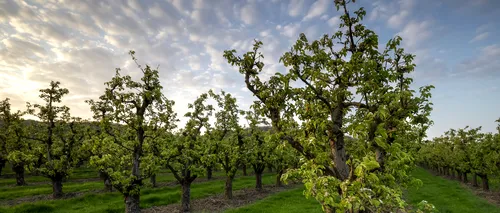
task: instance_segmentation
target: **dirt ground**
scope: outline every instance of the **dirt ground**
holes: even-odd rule
[[[192,212],[221,212],[227,209],[240,207],[254,202],[275,193],[293,188],[299,184],[295,184],[293,185],[289,185],[282,187],[269,186],[265,188],[260,192],[255,189],[245,189],[241,190],[233,191],[233,200],[228,200],[224,198],[224,194],[219,194],[200,199],[191,200],[191,204]],[[178,213],[182,212],[180,208],[180,203],[170,205],[154,207],[142,210],[143,213]]]

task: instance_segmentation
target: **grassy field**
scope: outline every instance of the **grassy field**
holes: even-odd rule
[[[1,207],[0,212],[14,212],[18,213],[39,212],[59,212],[63,213],[84,212],[94,213],[101,212],[124,212],[124,207],[123,198],[120,194],[116,193],[104,193],[98,194],[92,193],[79,197],[61,200],[49,200],[23,204],[10,207]],[[180,186],[166,187],[154,189],[148,188],[141,190],[141,207],[146,208],[154,206],[165,205],[180,202]],[[215,180],[211,181],[193,184],[191,190],[193,199],[200,198],[223,192],[224,184],[224,180]],[[235,179],[233,189],[237,190],[245,188],[251,188],[255,186],[255,180],[253,176],[246,176]],[[273,184],[275,177],[273,174],[265,174],[263,177],[263,184]],[[102,188],[102,183],[100,187]]]
[[[424,182],[424,186],[418,189],[410,188],[405,195],[406,199],[413,205],[424,199],[433,204],[443,213],[459,213],[477,212],[500,213],[500,208],[475,195],[468,189],[463,187],[456,181],[450,180],[435,176],[423,169],[417,168],[413,175]],[[97,193],[89,192],[77,197],[61,200],[46,200],[6,207],[0,207],[0,213],[57,212],[71,213],[76,212],[107,213],[124,211],[123,197],[118,192],[108,193]],[[305,199],[302,193],[304,188],[300,187],[271,195],[254,203],[239,208],[227,210],[228,213],[246,212],[250,213],[267,212],[271,209],[275,213],[322,212],[321,207],[315,199]],[[51,186],[46,178],[34,177],[29,177],[30,183],[44,182],[21,187],[16,187],[6,183],[8,179],[0,179],[0,190],[0,203],[13,199],[35,195],[51,194]],[[180,189],[178,185],[169,187],[153,188],[145,187],[141,192],[141,207],[146,208],[176,203],[180,202]],[[76,173],[76,179],[70,179],[64,185],[64,192],[86,192],[96,189],[102,189],[104,184],[100,181],[77,182],[83,178],[93,178],[97,176],[94,171],[87,171],[83,170]],[[205,182],[192,184],[192,199],[202,198],[223,192],[224,182],[221,178]],[[240,176],[235,179],[233,189],[236,190],[254,187],[255,181],[253,176]],[[173,181],[172,175],[163,171],[158,177],[158,183]],[[275,178],[274,174],[265,174],[263,178],[264,184],[273,184]],[[223,172],[215,172],[214,177],[223,176]]]
[[[456,181],[445,179],[440,177],[434,176],[422,168],[418,168],[414,171],[413,175],[424,182],[424,186],[418,189],[413,188],[408,190],[406,197],[409,203],[415,205],[424,199],[435,205],[438,210],[443,213],[500,213],[500,207],[494,205],[489,203],[484,199],[476,196],[469,190],[463,187]],[[302,194],[304,187],[280,193],[270,196],[264,199],[249,205],[235,209],[228,210],[226,213],[250,213],[267,212],[267,210],[272,209],[274,213],[313,212],[311,213],[322,212],[321,208],[314,199],[306,199]]]
[[[437,176],[432,175],[427,171],[421,168],[417,168],[413,174],[417,178],[423,181],[424,185],[418,189],[409,189],[407,195],[407,200],[414,205],[422,200],[425,200],[435,205],[438,210],[443,213],[500,213],[500,208],[475,195],[469,190],[460,185],[459,181],[450,180]]]

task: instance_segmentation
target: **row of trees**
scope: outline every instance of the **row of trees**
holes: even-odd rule
[[[293,149],[270,139],[271,131],[265,128],[266,123],[254,106],[249,112],[239,109],[236,99],[230,94],[222,91],[218,94],[211,90],[199,96],[193,103],[188,105],[190,111],[184,115],[189,118],[184,127],[176,131],[178,120],[173,108],[174,102],[168,99],[162,94],[158,71],[147,65],[143,67],[138,64],[133,51],[129,53],[144,75],[139,81],[135,81],[128,75],[122,77],[119,68],[111,81],[105,83],[107,87],[103,95],[97,100],[87,100],[94,115],[91,122],[70,115],[69,108],[60,104],[62,97],[70,92],[66,88],[61,88],[59,82],[51,82],[49,88],[40,90],[40,97],[45,104],[27,104],[27,110],[13,112],[7,98],[0,103],[1,158],[9,162],[16,175],[17,185],[25,185],[24,172],[26,168],[34,174],[45,176],[52,181],[54,198],[60,198],[63,194],[62,185],[64,179],[68,178],[75,167],[87,161],[97,169],[105,184],[105,189],[110,190],[114,188],[125,196],[126,212],[140,212],[140,189],[146,179],[150,179],[154,187],[156,175],[161,168],[168,168],[182,187],[182,207],[185,212],[190,211],[190,186],[195,179],[207,171],[209,179],[214,168],[221,168],[226,174],[225,195],[227,199],[232,199],[232,183],[238,169],[242,167],[251,166],[255,173],[257,190],[262,190],[262,175],[267,165],[277,169],[277,185],[281,185],[281,176],[289,166],[296,164],[298,159]],[[26,121],[22,117],[27,114],[36,116],[39,121]],[[247,120],[247,127],[242,127],[239,122],[240,116]],[[215,101],[216,107],[208,104],[209,100]],[[209,124],[212,117],[214,125]]]
[[[278,181],[296,179],[304,182],[306,196],[315,198],[322,206],[325,212],[389,212],[408,208],[402,197],[403,189],[409,185],[422,184],[409,175],[415,164],[415,146],[425,137],[425,133],[431,122],[428,117],[432,109],[430,101],[432,86],[423,86],[416,92],[410,86],[413,80],[408,76],[415,68],[414,55],[406,53],[400,46],[401,37],[390,39],[383,50],[379,51],[378,36],[361,23],[366,13],[362,7],[352,13],[348,10],[349,0],[335,0],[335,7],[343,13],[338,31],[332,35],[325,35],[318,40],[311,41],[302,33],[289,52],[284,53],[280,60],[287,69],[286,73],[277,73],[268,79],[260,79],[259,74],[264,71],[263,55],[259,50],[264,43],[256,41],[252,50],[238,56],[235,50],[225,50],[224,55],[230,65],[238,67],[247,88],[257,99],[250,111],[242,112],[231,95],[224,92],[217,94],[212,91],[201,95],[189,106],[188,123],[176,132],[177,115],[172,109],[174,102],[163,96],[157,70],[147,66],[138,66],[144,76],[137,82],[127,75],[122,76],[119,69],[106,86],[104,94],[97,99],[88,101],[93,113],[94,124],[87,128],[76,128],[85,124],[81,120],[70,116],[67,107],[55,105],[67,91],[54,82],[48,90],[41,90],[45,105],[28,105],[27,113],[39,116],[40,124],[27,125],[34,130],[25,131],[12,125],[6,132],[8,140],[27,140],[38,143],[38,147],[29,145],[25,148],[36,152],[21,151],[25,156],[24,166],[33,169],[42,164],[47,165],[41,169],[57,185],[59,179],[68,175],[79,159],[78,153],[88,155],[92,165],[96,166],[106,181],[125,196],[126,212],[139,212],[140,190],[143,180],[150,178],[163,166],[169,168],[182,187],[182,204],[184,211],[189,211],[189,185],[203,172],[210,173],[218,164],[226,174],[226,197],[231,198],[231,186],[237,167],[251,165],[256,175],[257,188],[261,187],[261,175],[268,163],[277,168]],[[413,211],[433,211],[433,206],[424,203]],[[243,128],[237,124],[242,116],[248,121],[248,128]],[[264,131],[258,127],[269,122],[272,130]],[[207,105],[208,99],[214,99],[218,106]],[[209,119],[215,116],[215,124],[211,127]],[[77,146],[86,151],[75,152]],[[292,163],[299,166],[287,170]],[[23,113],[19,112],[14,118],[21,117]],[[132,50],[132,59],[137,63]],[[18,130],[22,138],[15,135]]]
[[[481,177],[483,190],[489,190],[489,176],[498,176],[500,173],[500,119],[498,119],[497,133],[485,133],[481,132],[481,127],[473,128],[466,127],[457,130],[451,129],[443,135],[423,144],[418,152],[419,162],[423,167],[433,170],[438,174],[451,177],[466,183],[468,182],[468,175],[472,175],[472,185],[478,188],[478,182],[477,177]]]

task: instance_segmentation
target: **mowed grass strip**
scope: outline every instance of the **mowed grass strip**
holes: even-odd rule
[[[413,176],[423,181],[423,186],[417,189],[413,188],[408,189],[406,196],[407,201],[414,205],[418,204],[420,201],[425,200],[431,203],[442,213],[476,213],[480,212],[489,213],[500,213],[500,207],[493,205],[484,199],[477,196],[468,189],[464,188],[458,181],[450,180],[438,176],[434,176],[423,168],[418,167],[413,173]]]
[[[48,195],[52,194],[52,186],[48,178],[41,177],[48,183],[41,184],[21,186],[0,186],[1,193],[0,194],[0,201],[12,200],[17,198],[33,196],[40,195]],[[79,182],[74,182],[71,180],[63,183],[63,193],[82,192],[86,192],[100,190],[104,188],[104,183],[100,180],[95,181]],[[157,177],[157,184],[176,181],[175,177],[170,173],[160,173]],[[213,177],[224,177],[225,173],[221,171],[213,172]],[[145,180],[144,183],[148,184],[150,180]],[[202,176],[198,179],[206,179],[206,177]]]
[[[321,213],[323,212],[319,203],[313,198],[306,199],[303,193],[304,187],[298,187],[300,188],[293,189],[286,191],[277,193],[267,197],[252,204],[238,208],[225,211],[224,213],[258,213],[267,212],[280,213],[302,213],[306,212],[311,213]]]
[[[23,204],[11,207],[0,207],[0,213],[41,213],[49,212],[60,213],[75,213],[79,212],[94,213],[124,212],[124,200],[122,194],[116,193],[104,193],[100,194],[92,193],[76,198],[61,200],[49,200]],[[153,189],[148,188],[141,190],[141,208],[148,208],[154,206],[166,205],[174,203],[180,202],[180,185],[173,187],[168,187]],[[225,184],[223,180],[210,181],[199,183],[194,183],[191,187],[192,199],[201,198],[223,192]],[[255,186],[255,178],[251,176],[240,177],[235,179],[233,185],[233,190],[237,190],[247,188],[251,188]],[[263,182],[265,185],[274,184],[275,178],[275,174],[265,174],[263,177]]]

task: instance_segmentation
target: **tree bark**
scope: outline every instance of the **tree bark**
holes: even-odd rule
[[[232,185],[234,177],[235,176],[228,176],[226,177],[225,188],[225,198],[228,199],[232,199],[233,197],[232,189]]]
[[[19,186],[26,185],[26,183],[24,177],[25,170],[24,165],[20,164],[21,165],[16,165],[12,167],[13,171],[15,172],[16,180],[16,185]]]
[[[477,176],[474,172],[472,175],[472,186],[474,187],[478,187]]]
[[[467,172],[463,172],[462,175],[462,180],[464,183],[468,183],[468,181]]]
[[[150,183],[151,183],[153,188],[157,186],[156,181],[156,174],[153,174],[150,178]]]
[[[482,189],[486,191],[489,191],[489,182],[488,177],[487,175],[483,175],[481,176],[480,176],[482,180]]]
[[[2,175],[2,171],[5,166],[6,162],[6,160],[4,159],[0,159],[0,177]]]
[[[183,212],[185,213],[190,212],[190,187],[191,183],[186,181],[181,183],[182,193],[182,201],[181,205],[182,211]]]
[[[283,170],[279,170],[276,177],[276,185],[277,187],[281,187],[282,185],[282,183],[281,178],[283,174]]]
[[[53,192],[53,198],[56,199],[61,198],[63,195],[63,190],[62,179],[64,179],[60,176],[55,177],[51,178],[52,182]]]
[[[108,174],[107,173],[103,171],[99,171],[99,175],[101,179],[104,183],[104,190],[107,192],[112,192],[112,184]]]
[[[261,191],[263,189],[262,184],[262,171],[255,171],[256,183],[256,187],[257,191]]]
[[[243,176],[247,176],[248,175],[247,172],[247,166],[244,164],[242,168],[243,172]]]
[[[213,174],[213,170],[212,166],[208,166],[210,167],[207,167],[207,179],[210,180],[212,179]]]
[[[139,194],[135,194],[133,195],[126,195],[125,199],[126,211],[124,212],[129,213],[139,213],[141,212],[140,205],[140,196]]]

